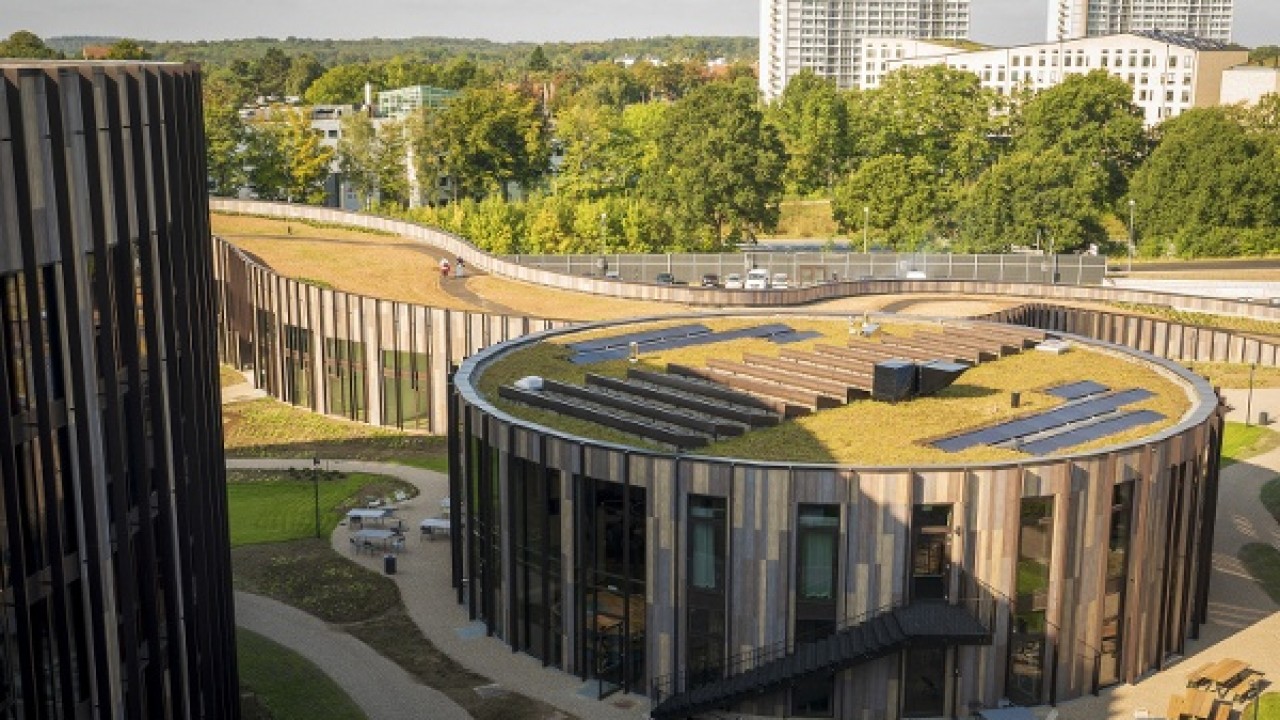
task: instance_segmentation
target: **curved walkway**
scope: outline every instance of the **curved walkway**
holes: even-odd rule
[[[468,669],[493,680],[498,685],[546,703],[576,717],[594,720],[639,720],[647,717],[649,704],[646,697],[615,695],[601,701],[594,699],[578,677],[543,665],[535,657],[514,651],[501,640],[486,635],[483,624],[468,621],[464,607],[457,604],[451,581],[450,541],[445,538],[432,540],[416,537],[419,520],[441,515],[440,501],[449,494],[446,474],[404,465],[364,461],[334,460],[324,462],[327,469],[345,472],[362,472],[391,476],[414,485],[420,494],[399,505],[399,514],[411,530],[406,551],[398,555],[395,579],[410,617],[437,648]],[[330,538],[334,549],[374,572],[383,572],[381,555],[351,554],[346,525],[340,525]],[[282,469],[311,467],[312,459],[245,459],[227,459],[227,469]],[[320,665],[306,647],[293,648]],[[333,677],[347,690],[340,677]],[[420,714],[401,717],[425,717]]]
[[[351,635],[334,629],[314,616],[272,599],[244,592],[235,592],[236,624],[272,640],[298,653],[316,665],[340,686],[371,720],[403,720],[407,718],[430,718],[434,720],[467,720],[472,716],[442,693],[420,683],[397,665]]]

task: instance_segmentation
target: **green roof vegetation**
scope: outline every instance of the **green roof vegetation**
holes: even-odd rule
[[[1164,420],[1067,450],[1099,447],[1140,438],[1176,423],[1189,409],[1188,393],[1168,376],[1137,360],[1097,349],[1076,347],[1062,356],[1028,351],[969,369],[951,386],[935,396],[894,404],[863,399],[714,443],[689,454],[787,462],[805,462],[865,465],[943,464],[1010,460],[1031,457],[1017,450],[981,446],[952,454],[929,446],[932,440],[1022,416],[1040,413],[1064,402],[1041,391],[1067,383],[1091,379],[1113,389],[1147,388],[1155,395],[1131,407],[1161,412]],[[659,448],[625,433],[498,398],[497,389],[529,374],[582,385],[587,372],[622,378],[630,365],[625,359],[578,366],[568,362],[568,343],[675,324],[687,319],[566,335],[506,353],[484,369],[476,388],[499,409],[514,416],[578,436],[650,449]],[[669,362],[702,367],[712,357],[739,361],[745,352],[777,356],[780,346],[757,338],[640,354],[639,368],[663,372]],[[823,336],[785,346],[803,351],[819,343],[843,345],[850,339],[849,322],[829,319],[785,318],[785,322],[798,331],[814,330]],[[722,318],[702,321],[715,331],[775,322],[776,318]],[[886,334],[936,333],[942,328],[924,324],[882,324]],[[1021,392],[1020,408],[1011,408],[1009,393]]]

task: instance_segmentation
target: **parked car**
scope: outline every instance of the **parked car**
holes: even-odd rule
[[[767,269],[757,269],[748,270],[744,284],[744,289],[753,289],[757,290],[769,288],[769,280],[770,274]]]
[[[609,270],[605,272],[604,277],[605,280],[610,280],[617,281],[621,280],[620,272],[617,270]]]
[[[742,289],[744,286],[742,276],[736,273],[731,273],[726,276],[724,284],[724,289]]]
[[[788,275],[785,273],[774,273],[771,282],[771,287],[775,289],[787,289],[789,285],[788,280]]]
[[[701,287],[718,287],[720,284],[720,280],[718,274],[708,273],[702,275],[700,283]]]
[[[677,284],[673,274],[669,272],[662,272],[657,274],[655,281],[657,284],[670,285]]]

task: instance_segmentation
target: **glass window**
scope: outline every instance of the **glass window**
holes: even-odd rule
[[[1099,682],[1104,685],[1120,682],[1122,669],[1120,665],[1124,610],[1124,601],[1126,593],[1134,481],[1129,481],[1114,486],[1108,541],[1108,552],[1104,590],[1100,656]]]
[[[799,596],[808,600],[830,600],[834,598],[836,575],[836,543],[839,526],[839,509],[835,506],[802,505],[800,511],[799,574]]]
[[[1019,540],[1016,573],[1015,604],[1010,634],[1008,672],[1006,695],[1017,704],[1038,705],[1042,700],[1043,688],[1048,596],[1052,568],[1051,561],[1054,501],[1052,497],[1032,497],[1021,500]]]

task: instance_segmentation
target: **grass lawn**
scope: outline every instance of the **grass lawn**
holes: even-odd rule
[[[1115,302],[1109,304],[1131,313],[1149,315],[1188,325],[1217,328],[1257,335],[1270,336],[1280,336],[1280,322],[1245,317],[1184,311],[1165,306]]]
[[[303,610],[356,637],[430,687],[440,690],[479,720],[541,720],[548,717],[569,718],[565,714],[541,702],[513,692],[499,698],[482,698],[473,690],[503,678],[488,678],[467,670],[428,641],[406,613],[396,583],[389,578],[366,569],[333,550],[326,541],[311,539],[288,542],[243,546],[232,549],[235,588],[268,596]]]
[[[1244,389],[1249,388],[1250,378],[1250,365],[1238,363],[1187,363],[1187,367],[1193,371],[1208,378],[1211,383],[1221,388]],[[1258,366],[1253,373],[1253,388],[1280,388],[1280,368]]]
[[[1164,415],[1164,420],[1074,448],[1078,450],[1137,438],[1174,423],[1186,411],[1186,396],[1180,387],[1142,365],[1092,349],[1079,348],[1060,356],[1028,352],[973,367],[939,395],[894,405],[864,399],[715,443],[690,453],[766,460],[885,465],[1013,460],[1027,455],[1012,449],[982,446],[954,454],[930,447],[927,442],[956,432],[1047,410],[1062,401],[1041,391],[1060,384],[1089,379],[1117,389],[1144,387],[1156,394],[1133,407],[1149,408]],[[596,335],[611,335],[670,324],[666,322],[566,336],[515,351],[489,366],[478,382],[478,389],[493,401],[498,387],[530,374],[581,385],[587,372],[616,376],[624,376],[629,364],[625,360],[596,363],[588,366],[570,364],[565,344]],[[669,362],[703,367],[711,357],[737,360],[746,352],[777,356],[778,346],[763,339],[748,339],[642,354],[640,364],[651,370],[663,371]],[[653,447],[620,432],[498,399],[494,405],[514,415],[585,437],[643,447]],[[849,340],[848,322],[788,316],[785,321],[796,330],[814,330],[824,336],[786,346],[803,350],[820,343],[843,345]],[[719,318],[703,322],[718,331],[760,324],[762,319]],[[899,324],[882,326],[887,334],[935,333],[935,326]],[[1010,408],[1009,392],[1022,392],[1021,408]],[[882,442],[885,437],[897,438],[895,443]]]
[[[417,490],[409,484],[383,476],[355,473],[344,476],[338,473],[321,473],[322,479],[313,485],[307,470],[292,473],[272,471],[229,471],[228,476],[228,498],[232,546],[277,542],[316,536],[315,519],[316,489],[319,493],[321,535],[328,538],[348,509],[360,503],[366,495],[389,497],[398,489],[413,495]]]
[[[1280,444],[1280,433],[1257,425],[1248,425],[1238,422],[1227,422],[1224,429],[1222,453],[1222,461],[1224,465],[1245,460],[1268,451]]]
[[[1271,545],[1264,543],[1250,543],[1242,546],[1238,553],[1238,558],[1242,563],[1246,570],[1259,584],[1275,603],[1280,604],[1280,551]]]
[[[783,238],[834,238],[840,233],[832,214],[830,200],[789,200],[781,202],[779,219],[777,227],[769,236]]]
[[[256,712],[251,717],[269,718],[273,720],[360,720],[367,717],[345,692],[316,666],[298,654],[260,635],[237,627],[237,654],[242,692],[252,693]]]
[[[1246,707],[1239,716],[1241,720],[1275,720],[1280,720],[1280,693],[1264,693],[1256,702],[1257,706],[1256,711],[1253,703]]]
[[[444,437],[403,432],[392,428],[377,427],[318,414],[271,399],[223,405],[224,445],[228,457],[267,457],[371,460],[404,464],[440,471],[447,469],[447,443]]]

